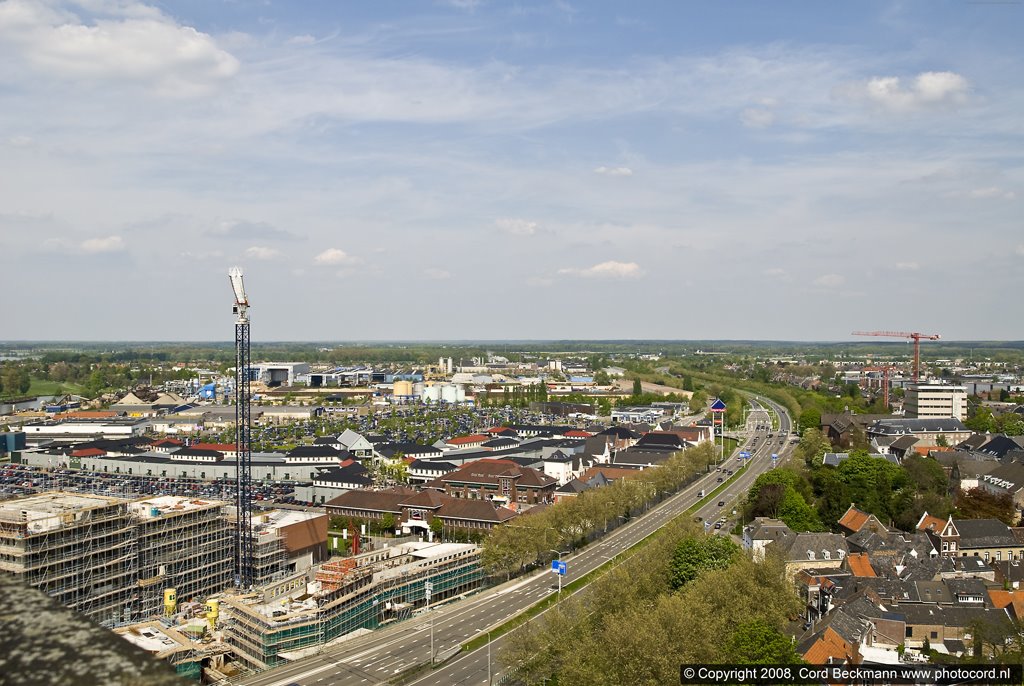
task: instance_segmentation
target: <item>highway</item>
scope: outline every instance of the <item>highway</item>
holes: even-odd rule
[[[254,686],[320,686],[377,684],[387,682],[405,670],[430,661],[432,633],[434,655],[454,649],[468,640],[500,624],[555,591],[555,577],[546,571],[519,578],[465,599],[438,606],[425,615],[327,648],[321,653],[246,679],[242,683]],[[692,484],[577,552],[563,557],[568,566],[565,584],[599,566],[635,544],[693,505],[702,489],[710,494],[719,484],[717,478],[727,479],[726,471],[711,471]],[[770,453],[778,453],[781,461],[789,448],[790,420],[782,408],[764,398],[756,398],[751,418],[762,412],[765,421],[753,423],[767,428],[753,432],[746,446],[752,455],[748,465],[726,489],[700,508],[695,515],[711,522],[729,514],[759,474],[771,468]],[[489,672],[495,679],[499,672],[496,658],[504,639],[496,639],[491,646],[458,655],[443,666],[426,672],[411,683],[422,685],[487,684]],[[758,404],[773,406],[780,417],[780,427],[773,429],[765,411],[755,409]],[[723,470],[737,469],[741,463],[729,458],[722,466]],[[727,534],[730,525],[726,525],[712,533]]]

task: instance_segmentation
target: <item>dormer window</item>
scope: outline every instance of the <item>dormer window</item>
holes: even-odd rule
[[[827,560],[831,559],[830,555],[830,551],[826,550],[822,550],[823,559]]]
[[[846,552],[842,550],[837,550],[837,556],[839,560],[843,560],[845,557]]]
[[[815,554],[813,550],[807,550],[807,559],[810,560],[814,560],[815,558]]]

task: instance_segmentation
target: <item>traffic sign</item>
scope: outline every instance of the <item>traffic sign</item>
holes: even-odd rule
[[[562,576],[566,575],[567,571],[567,563],[564,561],[556,560],[552,560],[551,566],[552,572]]]
[[[710,405],[710,412],[726,412],[726,405],[721,399],[717,399]]]
[[[749,458],[751,457],[751,453],[747,451],[741,451],[738,455],[742,458]]]

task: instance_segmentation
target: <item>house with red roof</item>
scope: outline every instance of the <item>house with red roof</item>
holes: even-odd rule
[[[521,466],[511,460],[495,459],[483,459],[470,462],[453,471],[427,483],[424,487],[437,489],[456,498],[475,499],[506,503],[533,504],[552,501],[558,484],[557,480],[535,469]]]

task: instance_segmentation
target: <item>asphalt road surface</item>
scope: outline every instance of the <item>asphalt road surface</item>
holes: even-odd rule
[[[498,625],[556,591],[556,577],[543,570],[530,576],[518,578],[463,600],[444,604],[417,618],[327,648],[321,653],[243,680],[244,684],[255,686],[319,686],[380,684],[391,680],[403,671],[430,661],[432,642],[435,656],[456,647]],[[741,463],[731,457],[722,465],[723,471],[713,471],[576,553],[562,557],[568,568],[563,586],[629,548],[693,506],[701,489],[709,493],[720,485],[717,478],[729,479],[724,470],[737,470]],[[789,455],[791,423],[783,408],[764,398],[758,397],[750,414],[763,411],[765,429],[752,432],[744,448],[753,454],[746,467],[730,485],[695,513],[710,523],[728,517],[760,473],[772,468],[771,453],[779,454],[778,465]],[[499,637],[490,645],[462,654],[411,682],[420,686],[447,686],[488,683],[489,677],[495,681],[504,668],[496,660],[504,639]],[[766,411],[757,408],[771,406],[778,413],[780,425],[774,429]],[[727,535],[731,524],[727,523],[719,531],[709,527],[708,532]],[[585,587],[575,593],[586,593]]]

